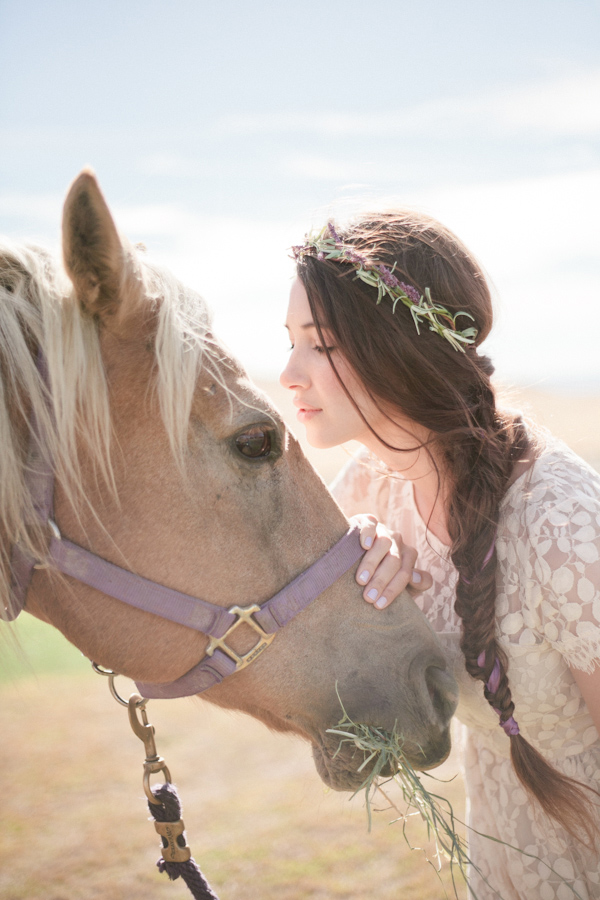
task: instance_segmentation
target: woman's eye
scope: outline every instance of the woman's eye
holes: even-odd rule
[[[235,438],[236,449],[247,458],[256,459],[268,457],[272,449],[272,435],[271,430],[260,426],[256,426],[249,429]]]
[[[329,351],[329,353],[333,352],[336,348],[332,346],[327,346],[326,348],[320,345],[316,345],[314,349],[319,353],[325,353],[325,350]]]

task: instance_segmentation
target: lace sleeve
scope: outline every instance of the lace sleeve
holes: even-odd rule
[[[564,498],[552,506],[543,505],[532,533],[532,571],[528,574],[531,579],[528,594],[531,605],[529,613],[534,616],[545,639],[562,654],[569,666],[591,673],[596,661],[600,661],[600,497],[576,492],[576,496]]]

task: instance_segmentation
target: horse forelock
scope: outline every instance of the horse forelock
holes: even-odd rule
[[[16,542],[37,559],[44,556],[48,532],[37,520],[25,477],[25,463],[32,419],[36,417],[44,434],[43,451],[74,508],[87,503],[78,450],[84,445],[97,475],[115,497],[116,490],[111,461],[111,413],[97,321],[83,311],[61,266],[44,248],[1,240],[0,245],[0,577],[0,611],[8,605],[10,586],[10,552]],[[223,384],[219,363],[219,349],[210,336],[210,315],[206,304],[197,294],[182,286],[169,272],[144,258],[139,260],[146,302],[153,308],[156,324],[154,344],[156,378],[155,385],[162,419],[175,457],[182,458],[195,388],[203,364]],[[41,348],[47,363],[50,395],[36,363],[36,349]]]

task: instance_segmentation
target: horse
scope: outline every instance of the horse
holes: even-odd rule
[[[206,302],[119,233],[94,173],[86,168],[72,183],[64,203],[62,231],[63,266],[41,247],[4,241],[0,246],[0,441],[2,448],[0,487],[0,608],[3,619],[15,615],[15,551],[27,562],[22,604],[28,613],[56,627],[90,660],[137,681],[145,696],[169,696],[169,688],[221,654],[227,671],[202,686],[204,699],[218,706],[243,711],[278,731],[292,733],[311,743],[316,767],[327,786],[352,791],[366,778],[354,749],[327,732],[346,714],[354,721],[403,734],[405,758],[417,769],[431,768],[447,757],[450,748],[449,725],[456,703],[456,685],[435,635],[407,592],[382,612],[365,603],[355,579],[356,552],[277,630],[256,624],[270,599],[303,582],[303,572],[327,566],[350,533],[348,523],[275,408],[213,333]],[[155,597],[154,606],[139,608],[82,573],[94,567],[90,559],[128,579],[141,579],[141,595]],[[194,615],[201,604],[229,618],[214,636]],[[163,618],[172,596],[187,598],[191,618]],[[54,557],[74,545],[84,555],[76,567],[60,567]],[[45,509],[36,493],[37,466],[50,472]]]

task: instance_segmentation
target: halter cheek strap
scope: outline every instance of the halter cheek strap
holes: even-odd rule
[[[238,616],[223,638],[244,621],[259,633],[259,641],[245,657],[240,657],[223,642],[211,640],[207,652],[210,656],[206,657],[196,666],[176,681],[169,684],[158,684],[136,683],[141,695],[148,698],[171,698],[199,693],[220,682],[228,675],[245,667],[257,657],[269,644],[278,630],[282,628],[310,604],[355,564],[364,552],[360,544],[360,530],[353,525],[346,533],[327,553],[261,606],[254,606],[246,608],[232,607],[228,612]]]
[[[136,683],[142,696],[149,699],[187,696],[204,691],[223,680],[226,676],[244,668],[256,659],[270,643],[277,632],[308,606],[357,562],[364,551],[360,544],[360,530],[353,525],[328,552],[262,605],[254,604],[247,607],[234,606],[227,609],[164,586],[124,569],[61,537],[55,524],[51,521],[52,536],[48,550],[47,565],[81,582],[129,605],[201,632],[211,638],[204,658],[191,670],[175,681],[167,684]],[[259,636],[258,642],[247,654],[240,656],[227,645],[226,638],[242,623],[249,625]]]
[[[36,517],[39,522],[45,522],[52,518],[54,479],[51,463],[42,449],[45,445],[41,424],[33,409],[31,420],[31,430],[24,474],[24,480],[26,491],[32,499]],[[10,591],[9,606],[4,610],[2,618],[6,621],[12,621],[17,618],[24,607],[26,598],[36,561],[19,546],[16,542],[11,548]],[[48,389],[49,379],[46,359],[40,348],[36,363],[43,385]]]

